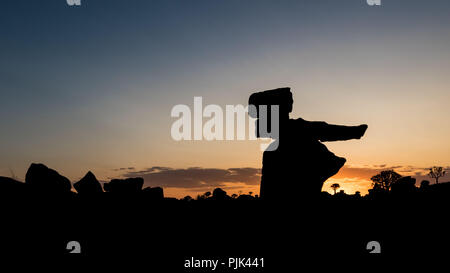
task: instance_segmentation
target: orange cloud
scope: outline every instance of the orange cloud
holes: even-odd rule
[[[231,168],[225,169],[192,167],[194,168],[181,168],[159,167],[157,166],[138,171],[131,167],[118,169],[125,171],[122,177],[143,177],[147,186],[160,186],[164,188],[165,195],[171,197],[181,198],[187,195],[194,197],[207,191],[211,191],[218,186],[231,194],[235,194],[252,192],[259,195],[259,186],[261,175],[261,170],[257,168]],[[358,191],[363,195],[367,194],[372,185],[370,178],[375,175],[384,170],[392,169],[404,176],[409,175],[415,177],[418,185],[424,179],[428,179],[427,174],[428,168],[409,166],[378,164],[380,165],[369,165],[361,166],[349,165],[345,166],[334,176],[329,179],[324,183],[323,190],[332,193],[331,184],[336,183],[340,184],[340,190],[344,190],[348,194],[352,194]]]

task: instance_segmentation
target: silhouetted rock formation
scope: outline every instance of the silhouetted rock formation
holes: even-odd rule
[[[26,174],[25,183],[30,186],[33,191],[37,191],[44,194],[52,194],[67,193],[71,192],[71,184],[70,180],[65,177],[61,175],[56,171],[42,164],[37,164],[33,163],[29,168]]]
[[[293,99],[289,88],[281,88],[252,94],[249,99],[249,105],[254,105],[258,110],[260,105],[267,105],[268,110],[267,125],[270,131],[273,126],[270,121],[271,105],[279,105],[279,135],[269,147],[263,154],[263,162],[260,195],[262,199],[295,200],[304,200],[318,198],[324,182],[330,177],[336,174],[346,161],[345,158],[338,157],[328,150],[322,142],[355,139],[361,138],[367,129],[367,125],[351,126],[330,125],[324,122],[313,122],[302,119],[290,119],[288,114],[292,111]],[[255,113],[249,111],[249,115],[257,119],[256,129],[260,127],[259,122],[261,118],[259,110]],[[272,135],[262,135],[258,133],[258,137],[277,137]]]
[[[74,187],[79,194],[82,195],[92,195],[101,193],[103,190],[99,182],[93,173],[89,171],[81,180],[75,183],[74,182]]]
[[[256,199],[257,199],[257,198],[251,195],[245,194],[241,195],[239,195],[236,199],[236,200],[245,201],[252,201]]]
[[[420,185],[420,189],[427,189],[430,185],[430,181],[426,180],[422,180]]]
[[[422,191],[432,198],[434,198],[438,200],[446,200],[450,201],[449,196],[450,198],[450,182],[439,182],[439,184],[432,184],[427,187],[425,187]]]
[[[213,199],[218,200],[226,200],[230,199],[230,198],[224,190],[220,188],[215,188],[217,189],[214,189],[212,196]]]
[[[145,187],[147,188],[143,189],[144,198],[146,198],[153,201],[159,201],[164,200],[164,196],[163,189],[160,187]]]
[[[81,243],[83,254],[97,259],[98,255],[104,255],[107,260],[125,260],[123,256],[129,256],[130,260],[143,260],[147,266],[157,264],[177,266],[184,257],[193,255],[204,256],[238,252],[267,257],[276,268],[267,272],[279,272],[279,263],[298,268],[298,257],[322,258],[326,255],[335,258],[337,254],[353,257],[368,253],[365,245],[373,238],[382,242],[383,255],[414,254],[436,250],[440,245],[444,251],[450,241],[446,235],[446,216],[450,193],[450,183],[440,183],[417,188],[413,177],[401,177],[394,182],[390,190],[375,184],[369,195],[348,195],[341,191],[333,195],[325,192],[318,194],[320,202],[304,203],[304,206],[275,206],[249,194],[228,196],[223,189],[218,188],[199,196],[196,201],[189,197],[179,200],[175,198],[164,198],[163,188],[155,187],[142,189],[143,178],[117,179],[105,184],[106,193],[99,191],[97,181],[91,172],[75,184],[80,193],[60,194],[55,199],[38,191],[27,191],[31,184],[35,189],[43,184],[46,192],[58,192],[48,187],[60,187],[67,184],[67,180],[44,166],[35,164],[28,172],[28,183],[22,183],[10,178],[0,177],[0,198],[3,226],[2,249],[15,256],[34,255],[55,256],[68,253],[66,246],[69,241],[75,240]],[[278,197],[297,202],[298,184],[287,184],[291,182],[309,182],[302,180],[278,180],[286,186]],[[83,198],[85,193],[96,192],[95,198]],[[215,243],[205,244],[205,238],[216,238]],[[39,246],[39,251],[30,252],[30,246]],[[249,234],[259,239],[249,243]],[[292,251],[292,246],[301,246],[299,251]],[[155,236],[141,236],[143,231]],[[183,271],[183,267],[177,269],[169,272]],[[433,227],[436,232],[426,232]],[[281,174],[282,178],[293,174]],[[417,236],[422,231],[426,236]],[[337,236],[323,236],[328,233]]]
[[[17,181],[11,178],[5,177],[0,177],[0,194],[5,195],[11,195],[11,194],[15,195],[19,194],[23,194],[27,188],[25,183]]]
[[[416,181],[416,179],[411,177],[412,176],[404,176],[406,177],[402,177],[399,179],[392,185],[391,190],[392,194],[406,195],[410,195],[416,192],[417,189],[415,185]]]
[[[138,177],[136,178],[118,179],[114,179],[110,182],[104,184],[104,189],[106,192],[117,193],[122,194],[122,193],[126,194],[135,193],[142,191],[143,184],[144,182],[143,178]]]

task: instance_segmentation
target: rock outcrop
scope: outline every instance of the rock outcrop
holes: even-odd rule
[[[67,193],[71,192],[71,183],[69,179],[61,175],[56,171],[42,164],[37,164],[33,163],[29,168],[26,174],[25,183],[29,186],[31,190],[40,192],[46,194],[52,194]]]
[[[143,193],[146,199],[153,201],[160,201],[164,199],[164,195],[163,190],[161,187],[146,187],[143,191]]]
[[[89,171],[81,180],[75,183],[74,182],[74,187],[79,194],[82,195],[93,195],[98,194],[103,192],[101,185],[93,173]]]
[[[118,179],[114,179],[109,182],[104,184],[104,190],[107,192],[122,194],[128,194],[137,193],[142,191],[143,183],[144,182],[143,178],[138,177],[136,178]]]

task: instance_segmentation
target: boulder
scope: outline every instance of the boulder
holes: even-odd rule
[[[106,192],[117,193],[137,193],[142,191],[143,183],[144,182],[143,178],[138,177],[136,178],[118,179],[114,179],[109,182],[104,184],[104,189]]]
[[[101,185],[93,173],[89,171],[81,180],[75,183],[74,182],[74,187],[79,194],[82,195],[87,195],[98,194],[103,192]]]
[[[56,171],[42,164],[37,164],[33,163],[29,168],[26,174],[25,183],[30,186],[32,190],[50,194],[57,193],[66,193],[71,192],[71,184],[70,180],[65,177],[61,175]]]
[[[212,198],[216,200],[224,200],[229,199],[229,197],[226,192],[225,190],[224,192],[224,190],[220,188],[215,188],[217,189],[214,189]]]
[[[415,185],[416,181],[416,179],[411,177],[411,176],[400,177],[392,186],[391,189],[392,194],[409,194],[414,193],[417,189]]]
[[[164,195],[163,190],[161,187],[146,187],[143,191],[144,195],[146,200],[162,200],[164,199]]]
[[[15,195],[25,193],[26,188],[26,184],[22,182],[20,182],[8,177],[0,177],[0,194],[3,195],[7,196],[11,194]]]

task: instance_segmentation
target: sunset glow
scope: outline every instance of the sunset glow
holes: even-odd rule
[[[0,86],[0,176],[14,176],[23,181],[27,169],[32,162],[42,162],[76,183],[90,169],[102,182],[121,177],[144,176],[146,185],[164,187],[165,195],[180,198],[186,195],[196,196],[220,186],[230,194],[259,194],[259,171],[262,162],[261,141],[174,141],[170,134],[174,119],[170,115],[172,107],[179,104],[191,105],[194,97],[201,96],[205,104],[228,105],[247,104],[249,95],[253,92],[286,86],[293,88],[294,104],[291,118],[301,117],[307,120],[322,120],[332,124],[355,125],[368,123],[369,127],[364,138],[357,141],[325,143],[330,151],[347,159],[347,163],[341,171],[325,183],[323,190],[332,193],[331,184],[338,183],[345,192],[366,194],[371,185],[370,177],[385,169],[393,169],[404,175],[417,177],[417,183],[426,178],[427,168],[434,166],[450,167],[450,128],[447,119],[450,115],[450,34],[448,10],[450,4],[444,0],[424,5],[424,1],[409,1],[407,6],[394,1],[385,1],[382,9],[373,8],[360,1],[329,1],[319,4],[296,1],[200,1],[196,5],[188,1],[139,1],[139,8],[115,1],[105,5],[96,0],[80,7],[78,13],[66,8],[64,0],[60,6],[35,0],[30,6],[7,4],[1,8]],[[197,183],[179,184],[180,172]],[[154,166],[167,169],[155,176]]]

